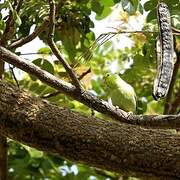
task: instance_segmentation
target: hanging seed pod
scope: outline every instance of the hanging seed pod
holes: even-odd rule
[[[168,92],[172,77],[174,65],[173,58],[174,49],[173,36],[172,32],[171,25],[170,13],[168,7],[165,3],[159,3],[157,7],[157,12],[159,31],[159,37],[156,44],[157,62],[157,74],[154,83],[153,94],[154,100],[158,100],[163,97],[167,97],[166,96]]]

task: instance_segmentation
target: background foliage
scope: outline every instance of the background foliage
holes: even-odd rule
[[[150,0],[143,3],[138,0],[64,0],[62,1],[56,0],[57,13],[56,18],[55,41],[63,54],[72,66],[78,62],[80,55],[84,52],[93,53],[92,59],[87,63],[79,63],[75,70],[80,75],[91,67],[91,73],[85,76],[82,81],[85,88],[102,98],[107,100],[106,88],[102,80],[103,73],[114,71],[111,67],[116,62],[116,73],[120,73],[123,79],[132,85],[135,89],[138,99],[138,114],[162,114],[164,107],[164,101],[159,102],[155,102],[152,97],[152,85],[156,70],[156,57],[154,49],[157,33],[147,33],[147,31],[157,31],[156,8],[158,0]],[[82,165],[78,165],[58,157],[41,152],[23,145],[18,144],[11,140],[8,141],[9,147],[8,157],[9,179],[53,179],[117,179],[119,175],[109,172],[103,171]],[[114,39],[116,45],[110,41],[98,48],[91,51],[88,47],[94,42],[95,36],[92,30],[94,23],[90,17],[92,12],[96,13],[96,19],[101,20],[107,17],[113,11],[118,7],[119,9],[119,21],[123,23],[122,30],[128,31],[128,25],[130,17],[137,17],[142,14],[147,16],[146,21],[142,29],[143,33],[128,34],[128,36],[132,41],[132,46],[123,50],[116,47],[117,43],[123,43],[117,35]],[[6,23],[9,13],[12,12],[16,27],[16,31],[10,43],[15,39],[26,36],[30,33],[30,29],[35,26],[39,26],[42,22],[48,18],[49,8],[47,0],[25,0],[19,13],[16,12],[13,7],[14,0],[8,0],[0,3],[0,37],[6,29]],[[20,87],[32,92],[34,95],[46,98],[53,103],[67,107],[74,111],[76,111],[91,115],[91,110],[82,104],[65,96],[60,93],[53,96],[47,97],[56,91],[54,89],[42,83],[36,78],[27,74],[23,74],[19,81]],[[32,62],[43,69],[60,78],[69,81],[66,73],[61,64],[53,57],[49,46],[39,47],[38,53],[39,57]],[[179,0],[163,1],[168,4],[172,17],[172,23],[176,28],[180,28],[180,4]],[[16,83],[8,67],[5,74],[5,78],[12,83]],[[48,27],[38,36],[46,45],[46,39]],[[180,87],[180,78],[178,78],[175,85],[173,100]],[[176,48],[180,47],[180,41],[176,36]],[[21,55],[21,53],[14,49],[17,54]],[[96,115],[101,117],[102,115],[95,113]]]

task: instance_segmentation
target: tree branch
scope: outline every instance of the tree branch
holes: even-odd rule
[[[91,68],[89,68],[89,69],[81,74],[78,78],[80,80],[82,80],[87,74],[91,72]]]
[[[4,46],[4,44],[5,46],[7,42],[14,34],[14,24],[12,23],[14,23],[13,19],[12,12],[10,12],[9,17],[6,23],[6,28],[3,35],[2,36],[0,40],[0,44]]]
[[[12,75],[12,79],[13,78],[15,82],[17,87],[20,88],[19,83],[14,72],[14,67],[11,67],[9,64],[9,68]]]
[[[20,10],[23,2],[23,0],[19,0],[17,4],[16,9],[16,10],[18,14]]]
[[[170,131],[146,129],[137,126],[120,123],[113,121],[107,121],[91,117],[87,117],[75,112],[71,112],[67,109],[53,105],[36,97],[33,97],[27,93],[19,90],[18,88],[12,85],[9,85],[0,81],[0,131],[5,135],[20,142],[44,151],[58,154],[73,161],[83,163],[103,169],[118,172],[125,175],[134,176],[157,176],[167,178],[180,178],[180,173],[179,169],[180,165],[180,136],[176,134],[171,134]]]
[[[8,49],[11,49],[19,47],[31,41],[37,37],[42,31],[44,31],[45,28],[48,24],[48,22],[46,21],[43,23],[38,27],[37,26],[33,33],[16,41],[12,43],[12,44],[8,46]]]
[[[11,39],[11,37],[13,37],[15,29],[13,15],[13,14],[10,10],[8,19],[6,23],[6,28],[0,40],[0,45],[5,46],[6,46],[9,39]],[[23,2],[23,0],[19,0],[19,2],[16,2],[15,0],[14,5],[14,9],[16,9],[17,13],[19,13],[21,7]],[[0,63],[0,79],[3,78],[4,70],[4,63],[2,60]],[[15,8],[16,4],[18,6]]]
[[[12,38],[14,35],[15,30],[15,26],[13,16],[13,12],[10,11],[12,10],[10,10],[8,19],[6,23],[6,28],[3,35],[2,36],[0,40],[0,44],[3,46],[5,46],[6,45],[8,40]],[[16,10],[17,14],[18,14],[22,5],[23,1],[24,0],[19,0],[19,2],[16,2],[15,0],[13,7]]]
[[[174,129],[180,128],[180,115],[165,115],[161,116],[153,115],[142,115],[140,116],[136,115],[132,115],[126,112],[111,105],[107,102],[98,98],[91,93],[87,91],[80,93],[75,87],[70,84],[63,81],[57,78],[51,74],[41,69],[32,63],[27,61],[6,49],[0,46],[0,60],[3,60],[17,67],[30,74],[35,76],[40,80],[45,83],[54,88],[69,96],[82,103],[95,110],[111,117],[112,118],[125,123],[144,126],[148,127],[161,128],[176,128]]]
[[[170,113],[172,104],[171,103],[173,91],[173,88],[175,84],[175,82],[177,78],[178,71],[180,66],[180,53],[178,52],[176,52],[177,58],[176,62],[174,66],[174,70],[173,73],[172,78],[169,89],[166,99],[164,110],[164,114],[168,114]]]
[[[170,114],[173,114],[178,113],[178,107],[180,111],[180,89],[179,89],[175,96],[176,98],[172,104],[171,107]]]
[[[55,91],[55,92],[41,96],[40,97],[44,99],[47,99],[58,95],[62,92],[60,91]]]
[[[173,34],[178,35],[180,35],[180,30],[173,26],[171,26],[172,30],[173,30]]]
[[[61,93],[61,91],[57,91],[55,92],[41,96],[41,98],[45,99],[49,99],[48,98],[56,96]],[[91,71],[90,67],[89,69],[81,74],[78,78],[80,80],[84,78],[87,74],[91,72]]]
[[[49,20],[50,23],[49,24],[50,28],[49,26],[49,31],[47,39],[48,44],[50,47],[52,51],[57,58],[62,64],[72,80],[73,83],[77,89],[81,92],[83,91],[83,89],[78,78],[75,73],[70,66],[66,61],[61,55],[61,54],[58,49],[53,39],[54,35],[55,21],[55,9],[56,9],[54,0],[49,0],[50,9]]]

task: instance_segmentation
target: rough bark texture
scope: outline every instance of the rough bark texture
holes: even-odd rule
[[[6,180],[7,178],[7,138],[1,134],[0,135],[0,180]],[[4,73],[4,61],[1,60],[0,63],[0,79],[3,79]]]
[[[180,178],[180,137],[176,134],[172,134],[168,131],[155,129],[146,129],[138,126],[125,124],[112,121],[107,121],[91,117],[87,117],[77,113],[71,112],[65,108],[55,106],[30,95],[25,92],[19,90],[13,86],[9,85],[0,81],[0,130],[4,135],[38,149],[49,152],[58,154],[73,161],[84,163],[93,166],[130,175],[141,176],[156,176],[176,179]]]

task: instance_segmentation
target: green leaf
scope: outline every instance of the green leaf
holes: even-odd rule
[[[13,15],[15,19],[16,24],[17,24],[19,27],[22,23],[20,16],[17,14],[16,10],[13,10]]]
[[[147,17],[146,21],[149,22],[155,19],[157,19],[157,13],[156,9],[154,9],[151,11],[150,12]]]
[[[52,54],[52,52],[50,48],[48,47],[43,47],[38,50],[38,54]]]
[[[147,99],[146,101],[145,97],[138,99],[137,104],[137,114],[144,114],[142,113],[146,112],[147,108]]]
[[[122,0],[114,0],[114,2],[115,4],[120,2]]]
[[[170,0],[164,0],[163,2],[167,4],[171,11],[171,8],[173,8],[177,7],[177,4],[180,3],[179,0],[174,0],[168,1]]]
[[[130,1],[133,6],[135,10],[136,12],[139,4],[139,0],[130,0]]]
[[[41,158],[43,156],[43,152],[41,151],[39,151],[35,149],[25,145],[22,146],[29,152],[29,153],[32,159],[33,158]]]
[[[100,16],[99,13],[96,17],[97,20],[101,20],[109,15],[112,11],[111,7],[105,6]]]
[[[19,26],[19,30],[18,35],[20,36],[24,36],[22,37],[29,35],[30,31],[30,29],[33,23],[30,21],[28,16],[26,15],[24,16],[22,16],[21,19],[22,23],[20,27]]]
[[[139,12],[143,15],[144,10],[142,5],[139,3],[139,7],[138,8]]]
[[[114,5],[114,1],[112,0],[100,0],[101,3],[105,6],[113,6]]]
[[[54,74],[54,68],[52,64],[47,60],[45,59],[39,58],[33,61],[32,62],[36,65],[40,67],[44,70],[45,70],[50,73],[53,74]]]
[[[144,5],[144,10],[147,11],[151,10],[155,8],[156,8],[158,2],[156,1],[158,0],[152,0],[154,1],[151,0],[149,1],[147,1]]]
[[[101,15],[101,14],[103,11],[104,6],[99,2],[97,1],[91,1],[91,7],[93,11],[100,15]]]
[[[149,114],[153,114],[158,113],[159,114],[163,114],[163,111],[162,100],[161,103],[159,103],[156,101],[153,100],[149,102],[147,106],[147,110],[146,113]]]
[[[54,74],[54,68],[52,64],[47,60],[46,59],[38,58],[39,59],[35,59],[35,60],[31,62],[33,63],[42,69],[52,74]],[[36,81],[37,79],[35,76],[31,75],[30,76],[33,81]],[[33,91],[32,87],[31,90]]]
[[[99,20],[100,20],[106,17],[112,12],[112,8],[110,7],[114,6],[114,1],[112,0],[101,0],[99,1],[101,5],[102,8],[103,6],[103,9],[101,8],[102,11],[100,15],[100,12],[98,15],[97,13],[96,19]]]
[[[2,35],[6,27],[6,23],[2,20],[0,20],[0,30]]]

